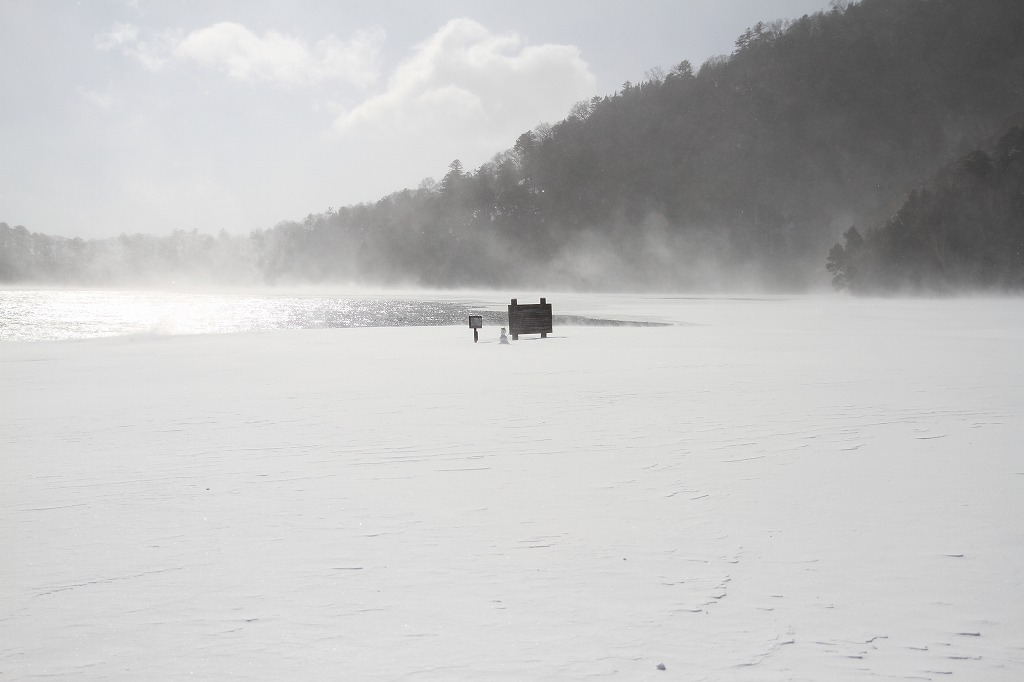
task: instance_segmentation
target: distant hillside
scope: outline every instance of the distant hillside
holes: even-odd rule
[[[733,55],[709,60],[696,70],[686,61],[665,72],[655,69],[641,83],[624,83],[616,93],[577,104],[564,121],[523,133],[512,148],[473,171],[454,161],[442,181],[396,192],[375,203],[344,207],[232,241],[176,233],[176,243],[217,252],[198,261],[232,262],[216,271],[276,282],[290,280],[453,286],[520,284],[585,288],[734,289],[760,285],[790,291],[828,282],[821,259],[847,226],[879,224],[892,214],[907,193],[947,162],[1005,131],[1024,111],[1024,3],[1019,0],[865,0],[788,22],[757,23],[737,39]],[[132,264],[134,241],[156,269],[161,249],[144,238],[123,237],[114,250],[90,248]],[[47,266],[62,272],[100,272],[94,267],[54,260]]]
[[[844,245],[836,244],[829,253],[828,266],[837,289],[848,289],[855,293],[915,293],[946,294],[964,290],[1024,291],[1024,127],[1013,127],[990,152],[974,150],[943,169],[926,188],[912,192],[897,213],[881,227],[869,229],[863,237],[854,226],[844,234]]]
[[[634,230],[653,217],[677,235],[712,231],[727,246],[726,261],[759,265],[769,281],[798,285],[820,272],[820,256],[850,222],[871,223],[888,216],[904,194],[948,160],[1005,130],[1010,120],[1024,109],[1024,3],[1014,0],[868,0],[845,9],[804,17],[787,26],[755,26],[739,39],[732,58],[706,62],[694,77],[684,63],[661,80],[624,87],[617,96],[592,102],[586,116],[573,116],[557,126],[532,159],[545,192],[541,212],[552,231],[570,234],[590,227],[612,235],[624,225]]]

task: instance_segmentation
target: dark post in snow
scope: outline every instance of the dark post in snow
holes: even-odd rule
[[[473,329],[474,339],[475,344],[478,340],[478,330],[483,327],[482,319],[482,315],[469,315],[469,327]]]
[[[508,307],[509,331],[513,340],[518,340],[519,334],[540,334],[542,338],[546,338],[547,334],[552,332],[552,306],[547,303],[545,298],[541,298],[539,304],[518,304],[517,299],[511,299],[511,303]]]

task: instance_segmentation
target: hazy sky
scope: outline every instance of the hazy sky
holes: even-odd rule
[[[345,205],[375,200],[395,190],[418,185],[425,176],[440,179],[456,157],[470,171],[513,144],[518,135],[540,123],[561,120],[575,101],[613,93],[624,80],[640,81],[648,69],[659,66],[666,70],[686,58],[697,68],[709,56],[731,53],[736,36],[759,20],[793,18],[827,8],[826,0],[441,0],[0,0],[0,221],[48,234],[94,237],[140,232],[164,234],[176,229],[240,233]]]

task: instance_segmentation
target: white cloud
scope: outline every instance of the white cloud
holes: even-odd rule
[[[342,133],[367,132],[372,131],[487,136],[487,145],[532,127],[542,121],[563,118],[573,102],[593,94],[595,79],[576,47],[564,45],[527,46],[517,34],[494,34],[477,22],[464,18],[451,21],[418,47],[412,57],[398,67],[390,78],[386,91],[341,114],[335,121],[335,128]]]
[[[126,23],[118,23],[108,32],[95,37],[95,46],[102,51],[119,50],[124,54],[139,61],[142,65],[151,70],[159,70],[165,66],[175,45],[180,39],[180,32],[172,30],[162,31],[145,40],[139,38],[139,27]]]
[[[95,43],[98,48],[104,51],[127,45],[134,45],[138,40],[138,27],[127,23],[119,23],[114,25],[109,32],[96,36]]]
[[[378,78],[378,56],[385,37],[383,29],[377,28],[359,31],[346,43],[331,35],[310,46],[294,37],[271,30],[260,36],[238,23],[222,22],[192,32],[182,37],[182,31],[166,30],[141,39],[139,27],[125,23],[116,24],[111,30],[95,38],[96,47],[103,51],[118,50],[152,70],[159,70],[174,58],[190,61],[222,72],[234,79],[253,82],[260,81],[283,85],[311,85],[330,80],[339,80],[363,87],[370,85]]]
[[[307,85],[329,80],[346,80],[357,86],[368,86],[376,80],[378,55],[385,36],[383,29],[378,28],[359,32],[346,44],[331,34],[311,47],[296,38],[269,30],[261,37],[240,24],[223,22],[191,33],[176,48],[175,53],[179,56],[191,59],[205,66],[223,71],[233,78],[246,81],[264,81],[287,85]]]

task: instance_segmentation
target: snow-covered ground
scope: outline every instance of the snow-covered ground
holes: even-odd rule
[[[742,299],[549,296],[557,313],[676,322],[657,328],[556,327],[553,337],[498,345],[496,328],[485,328],[477,345],[465,327],[335,329],[199,336],[156,336],[0,345],[0,679],[142,679],[555,680],[593,678],[673,680],[1024,680],[1024,300],[855,301],[841,297]]]

